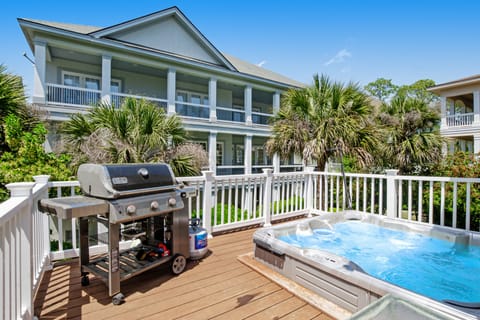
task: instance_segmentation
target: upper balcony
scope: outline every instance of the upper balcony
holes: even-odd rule
[[[130,97],[147,100],[161,107],[169,114],[176,114],[183,118],[187,124],[208,122],[210,126],[217,124],[237,128],[236,125],[268,129],[269,121],[280,105],[280,93],[278,89],[246,83],[234,78],[230,79],[226,78],[218,79],[212,74],[195,72],[184,69],[180,71],[168,66],[153,68],[149,65],[120,60],[115,57],[105,56],[100,57],[83,53],[70,52],[63,49],[50,47],[50,55],[56,59],[46,60],[44,77],[35,77],[35,84],[33,102],[47,111],[52,120],[63,120],[68,119],[69,114],[86,111],[100,102],[105,102],[120,106],[126,97]],[[36,75],[40,74],[39,66],[36,66]]]
[[[476,94],[474,92],[468,93],[445,96],[441,98],[441,131],[444,136],[457,137],[472,135],[480,129],[480,113],[475,105],[479,103],[475,97]]]

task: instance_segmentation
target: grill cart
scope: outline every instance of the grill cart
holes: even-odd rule
[[[185,199],[196,195],[196,188],[186,187],[177,182],[169,166],[165,164],[130,164],[118,165],[84,164],[79,167],[78,178],[84,195],[51,199],[42,199],[39,204],[40,210],[46,213],[55,215],[60,219],[79,218],[81,284],[85,286],[89,284],[89,272],[106,282],[113,304],[117,305],[123,302],[124,297],[120,290],[120,282],[165,263],[170,263],[173,274],[180,274],[186,266],[186,259],[190,257],[189,246],[189,233],[188,204],[183,203]],[[92,236],[88,231],[89,219],[94,219],[106,225],[108,229],[108,233],[92,235],[97,239],[108,243],[108,254],[90,260],[89,249],[89,240]],[[126,239],[141,239],[138,244],[130,249],[119,251],[119,243],[122,237]]]

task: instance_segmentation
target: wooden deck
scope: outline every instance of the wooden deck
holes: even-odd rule
[[[78,262],[58,266],[45,274],[35,302],[35,314],[42,319],[207,319],[333,319],[321,311],[298,298],[238,261],[237,256],[250,252],[253,248],[252,239],[253,229],[217,236],[209,241],[210,255],[199,261],[189,261],[186,271],[178,276],[172,276],[166,266],[161,266],[121,283],[122,292],[126,297],[124,305],[113,306],[104,283],[90,275],[90,286],[81,287]]]

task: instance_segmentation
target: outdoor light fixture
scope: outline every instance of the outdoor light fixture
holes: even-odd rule
[[[30,58],[28,56],[26,52],[23,52],[23,56],[30,62],[33,64],[31,65],[35,65],[35,62]]]

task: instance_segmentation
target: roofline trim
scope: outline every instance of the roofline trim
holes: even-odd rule
[[[55,34],[60,35],[82,41],[84,41],[115,48],[117,49],[136,52],[158,57],[170,61],[181,64],[189,64],[204,69],[220,73],[239,76],[242,78],[257,81],[262,81],[275,86],[279,86],[288,89],[293,87],[296,88],[301,88],[290,84],[252,75],[235,70],[230,70],[194,61],[175,57],[167,54],[163,54],[145,49],[135,48],[115,42],[115,43],[107,38],[94,38],[88,35],[58,28],[27,20],[18,18],[20,24],[22,28],[24,27],[46,32],[51,32]],[[29,42],[33,42],[33,39],[28,38]],[[30,47],[33,51],[31,43],[29,43]]]

